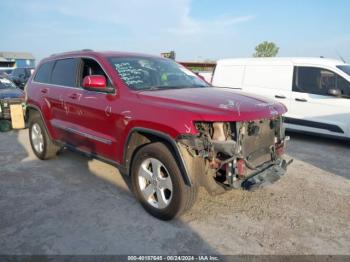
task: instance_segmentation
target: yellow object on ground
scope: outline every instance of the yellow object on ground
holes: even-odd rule
[[[22,105],[18,104],[13,104],[15,105],[10,105],[10,111],[11,115],[12,127],[14,129],[21,129],[25,128],[25,124],[23,110]]]

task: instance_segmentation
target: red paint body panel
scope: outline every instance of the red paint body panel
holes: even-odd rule
[[[268,118],[274,118],[285,113],[287,109],[283,104],[263,98],[246,94],[223,88],[196,88],[150,91],[133,91],[127,87],[107,60],[108,57],[127,56],[136,56],[136,54],[111,52],[100,53],[94,52],[73,52],[49,57],[41,62],[71,57],[82,57],[93,58],[102,66],[116,90],[114,94],[103,93],[85,90],[81,88],[65,88],[59,86],[35,83],[30,78],[27,93],[27,103],[38,108],[41,112],[49,132],[53,139],[67,142],[83,150],[88,150],[123,165],[123,150],[129,134],[133,128],[146,128],[164,133],[175,139],[179,134],[197,134],[194,124],[195,121],[244,121]],[[91,139],[79,135],[79,131],[101,140]],[[76,130],[73,134],[69,130]]]

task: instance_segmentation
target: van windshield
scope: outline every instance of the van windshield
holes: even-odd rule
[[[337,66],[337,68],[338,68],[350,76],[350,65],[341,65]]]
[[[210,85],[186,68],[169,59],[150,57],[112,57],[108,60],[128,87],[134,90],[159,90],[166,89],[189,88],[196,88],[207,87]]]

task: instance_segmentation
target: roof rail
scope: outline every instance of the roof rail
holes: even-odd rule
[[[83,50],[70,51],[58,53],[53,53],[55,54],[50,55],[50,57],[59,55],[68,54],[74,52],[85,52],[94,51],[91,49],[81,49]]]

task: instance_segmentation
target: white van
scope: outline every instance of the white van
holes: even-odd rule
[[[291,130],[313,133],[344,138],[350,138],[350,65],[341,61],[322,58],[247,58],[245,59],[229,59],[219,60],[215,69],[212,80],[213,86],[236,88],[241,89],[244,91],[272,98],[284,103],[288,109],[285,120],[287,128]]]

